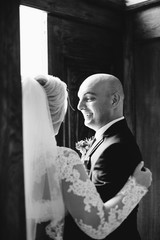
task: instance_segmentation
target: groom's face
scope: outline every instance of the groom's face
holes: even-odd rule
[[[100,128],[102,127],[110,121],[111,111],[112,107],[111,102],[111,97],[108,91],[107,90],[107,85],[102,82],[97,82],[96,84],[93,80],[92,82],[83,82],[79,90],[78,95],[79,99],[78,108],[82,113],[84,118],[84,124],[88,127],[96,131]]]

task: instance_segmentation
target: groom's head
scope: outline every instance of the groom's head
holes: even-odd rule
[[[122,116],[123,116],[123,106],[124,94],[122,85],[120,81],[115,76],[107,74],[99,73],[101,74],[95,74],[90,76],[84,80],[79,89],[78,94],[79,99],[78,108],[82,113],[84,117],[85,122],[84,122],[86,126],[96,131],[103,126],[113,120]]]

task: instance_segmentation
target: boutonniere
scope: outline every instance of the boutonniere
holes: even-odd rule
[[[85,140],[81,140],[76,143],[76,149],[81,152],[82,157],[86,155],[87,152],[91,146],[94,138],[94,136],[90,137],[92,138],[86,138]]]

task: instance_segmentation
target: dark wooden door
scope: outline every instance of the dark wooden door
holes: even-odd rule
[[[48,18],[49,34],[49,73],[59,77],[68,84],[69,96],[72,107],[69,107],[65,120],[65,123],[61,129],[60,133],[57,138],[58,143],[62,145],[68,146],[74,149],[77,141],[93,135],[93,131],[90,130],[83,125],[83,118],[81,114],[77,109],[78,100],[77,93],[80,85],[85,78],[94,73],[103,72],[115,74],[120,76],[122,71],[122,42],[120,36],[117,32],[112,29],[106,29],[105,27],[101,27],[88,23],[89,24],[79,21],[75,21],[75,19],[67,19],[50,14]],[[119,36],[119,41],[117,41],[117,36]]]
[[[21,91],[20,66],[20,59],[19,14],[19,0],[14,1],[10,0],[7,1],[1,0],[0,17],[0,240],[9,240],[13,239],[18,240],[26,240],[25,227],[25,213],[24,192],[23,159],[22,125],[22,114]]]

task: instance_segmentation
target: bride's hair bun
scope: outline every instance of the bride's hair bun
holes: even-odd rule
[[[41,76],[36,77],[35,79],[44,87],[48,100],[50,110],[52,121],[53,127],[56,134],[56,125],[63,121],[67,108],[67,98],[68,96],[67,87],[66,83],[62,81],[57,77],[49,75],[45,76],[39,75]]]

